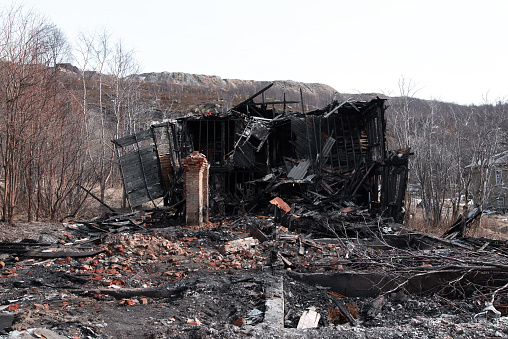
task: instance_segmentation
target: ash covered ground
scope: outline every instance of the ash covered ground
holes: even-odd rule
[[[328,227],[338,220],[349,232],[329,236],[311,228],[289,230],[276,223],[271,217],[253,216],[216,220],[202,228],[180,226],[178,221],[166,221],[164,211],[141,212],[122,218],[104,218],[90,221],[61,224],[32,223],[13,226],[2,225],[1,314],[2,338],[54,337],[75,338],[323,338],[333,337],[356,338],[475,338],[508,337],[508,303],[506,243],[479,239],[447,241],[409,231],[389,220],[376,219],[360,223],[357,214],[327,220]],[[300,319],[311,308],[319,318],[315,323],[316,328],[297,328]],[[335,282],[346,274],[347,278],[339,287]],[[365,284],[365,275],[372,285]]]

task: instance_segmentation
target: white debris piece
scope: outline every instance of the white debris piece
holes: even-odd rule
[[[304,311],[298,322],[297,329],[313,328],[317,328],[321,315],[315,311],[317,309],[313,306],[306,311]]]

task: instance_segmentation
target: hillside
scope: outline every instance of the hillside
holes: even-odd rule
[[[151,72],[131,75],[129,79],[135,79],[141,91],[141,100],[154,111],[170,111],[174,113],[182,113],[195,110],[195,108],[206,104],[213,104],[225,110],[230,108],[272,83],[274,84],[266,93],[265,100],[270,101],[276,100],[301,101],[302,96],[305,111],[323,107],[329,104],[333,99],[343,101],[349,98],[357,100],[368,100],[381,94],[373,93],[351,94],[339,93],[329,85],[318,83],[307,83],[291,80],[268,80],[264,81],[233,79],[224,79],[218,76],[186,73],[182,72]],[[70,64],[59,64],[58,68],[69,77],[73,78],[75,89],[79,89],[81,74],[78,68]],[[85,77],[90,84],[97,80],[99,74],[95,72],[85,72]],[[293,107],[288,106],[289,110],[301,111],[301,104],[294,104]],[[92,93],[97,90],[97,86],[92,86],[87,89]]]
[[[255,89],[266,86],[266,84],[273,82],[274,86],[273,89],[277,89],[295,93],[300,92],[300,87],[305,95],[318,96],[328,96],[332,97],[336,91],[328,85],[315,83],[306,83],[289,80],[261,81],[233,79],[222,79],[221,77],[212,75],[202,75],[178,72],[162,72],[158,73],[145,73],[137,75],[143,82],[165,84],[170,83],[176,85],[202,87],[216,90],[229,91],[243,91],[250,88]]]
[[[289,101],[301,101],[300,88],[306,110],[326,106],[333,98],[344,101],[347,97],[338,93],[331,87],[324,84],[299,82],[291,80],[259,81],[252,80],[226,79],[211,75],[201,75],[178,72],[161,72],[159,73],[145,73],[136,75],[146,89],[151,88],[167,94],[173,94],[170,99],[177,99],[177,107],[184,110],[200,104],[218,102],[229,108],[273,82],[273,87],[267,91],[265,100],[280,100],[285,97]],[[301,110],[301,106],[294,106],[294,110]]]

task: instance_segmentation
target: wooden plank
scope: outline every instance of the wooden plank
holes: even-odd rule
[[[124,170],[124,177],[125,181],[130,181],[135,180],[140,177],[143,178],[143,172],[141,168],[141,166],[137,167],[139,168],[129,168],[128,170]],[[145,172],[144,172],[147,176],[157,175],[157,177],[159,176],[158,169],[156,165],[156,163],[152,164],[144,164],[145,168]]]
[[[138,159],[135,159],[128,163],[124,164],[122,164],[122,168],[126,171],[129,171],[136,168],[141,168],[141,164],[143,164],[143,166],[153,166],[155,163],[157,166],[157,162],[155,158],[146,158],[141,162],[138,157]]]
[[[147,183],[151,182],[155,183],[156,182],[160,182],[160,177],[159,173],[155,170],[151,169],[147,174],[145,171],[146,177],[143,177],[143,173],[135,177],[129,177],[129,181],[127,182],[130,184],[134,184],[134,186],[136,182],[140,182],[142,183],[147,182]]]
[[[123,171],[127,174],[136,173],[140,171],[143,173],[142,169],[144,168],[145,170],[151,168],[158,168],[158,163],[156,159],[151,159],[146,161],[143,161],[143,163],[139,162],[141,161],[134,161],[126,165],[122,166]]]
[[[128,165],[134,161],[138,161],[139,163],[140,157],[143,162],[147,160],[153,159],[157,157],[155,150],[151,147],[148,148],[140,149],[139,152],[134,152],[124,155],[120,157],[119,161],[122,166],[127,165]]]
[[[248,104],[249,102],[253,102],[253,99],[257,97],[259,95],[267,90],[275,84],[273,83],[271,83],[271,84],[262,89],[250,97],[233,108],[230,110],[234,111],[238,111],[239,110],[241,106]]]
[[[157,183],[147,186],[148,187],[143,186],[138,188],[139,189],[134,190],[129,193],[130,196],[141,196],[150,193],[150,195],[156,194],[159,190],[162,190],[160,183],[157,182]],[[153,195],[152,198],[154,198]]]
[[[125,181],[127,187],[128,186],[137,186],[140,182],[143,183],[146,181],[149,182],[159,182],[160,180],[159,174],[155,171],[152,170],[147,176],[146,179],[141,172],[138,176],[130,176],[129,175],[128,180]]]
[[[141,196],[130,199],[132,207],[133,206],[138,206],[151,201],[150,197],[147,196],[149,195],[144,195],[146,196]],[[152,198],[155,199],[157,198]]]
[[[161,182],[160,181],[159,178],[157,174],[154,174],[146,179],[146,184],[144,178],[141,177],[134,180],[132,180],[126,183],[126,189],[129,193],[130,192],[143,188],[145,188],[145,186],[149,186],[149,187],[157,184]]]
[[[150,197],[153,199],[159,198],[163,196],[164,194],[163,190],[159,182],[157,185],[152,186],[148,187],[148,191],[150,194],[149,196],[146,188],[142,188],[133,192],[129,193],[129,199],[132,205],[133,206],[137,206],[142,204],[151,200]]]
[[[147,167],[152,166],[157,168],[158,166],[158,162],[156,157],[146,157],[142,159],[142,163],[139,159],[135,159],[129,163],[127,163],[124,165],[122,165],[123,169],[127,171],[134,169],[137,167],[141,168],[141,163],[145,167]]]
[[[330,137],[326,140],[325,144],[322,149],[322,158],[326,159],[329,155],[332,149],[332,148],[336,141],[334,138]],[[325,162],[324,160],[323,162]]]
[[[141,192],[145,191],[143,194],[147,194],[148,195],[146,192],[146,189],[145,185],[143,184],[141,185],[133,186],[128,189],[128,193],[131,197],[131,195],[136,193],[137,194],[136,192]],[[147,186],[149,187],[155,186],[160,183],[152,183]],[[142,193],[138,193],[140,194]]]
[[[33,250],[23,254],[28,257],[45,258],[57,258],[66,257],[77,258],[90,257],[104,252],[107,250],[103,249],[102,250],[90,251],[59,251],[47,252],[47,250]]]
[[[122,169],[125,190],[127,191],[131,205],[136,206],[148,201],[164,196],[164,190],[160,183],[160,173],[158,156],[153,146],[149,147],[143,148],[136,152],[129,153],[119,158],[119,162]],[[117,140],[117,145],[124,146],[152,138],[153,132],[149,130],[137,134],[136,137],[132,136],[127,137]]]
[[[136,138],[138,142],[153,138],[153,133],[151,129],[143,131],[142,131],[136,134],[128,136],[113,140],[113,141],[117,146],[121,147],[125,147],[136,143]]]
[[[113,209],[113,208],[108,205],[103,201],[92,193],[92,192],[81,185],[79,184],[76,185],[78,186],[84,190],[91,196],[104,206],[114,213],[117,213],[117,211]]]
[[[248,227],[249,232],[257,239],[262,243],[263,242],[268,241],[268,239],[266,235],[256,226],[252,224],[251,223]]]
[[[141,162],[137,161],[135,161],[127,165],[123,166],[122,166],[125,172],[129,173],[136,172],[138,168],[142,173]],[[145,170],[152,168],[158,169],[159,165],[157,161],[157,159],[148,159],[150,160],[143,161],[142,165]]]

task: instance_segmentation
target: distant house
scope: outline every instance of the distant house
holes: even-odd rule
[[[476,199],[477,198],[482,195],[483,189],[485,172],[487,177],[484,209],[490,209],[497,210],[504,213],[507,209],[508,185],[508,150],[491,157],[488,162],[483,171],[482,172],[480,166],[474,166],[472,175],[473,189],[473,193]]]

